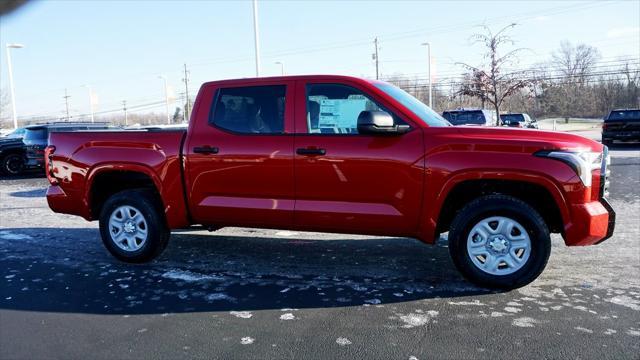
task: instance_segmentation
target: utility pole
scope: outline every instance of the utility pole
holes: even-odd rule
[[[126,100],[123,100],[123,107],[125,119],[125,126],[129,125],[128,124],[128,117],[127,113]]]
[[[426,46],[427,46],[428,52],[428,86],[429,106],[431,108],[433,108],[432,95],[432,87],[431,64],[432,60],[431,55],[431,46],[429,42],[426,42],[421,45]]]
[[[164,75],[159,75],[158,78],[162,79],[164,83],[165,104],[166,110],[167,124],[171,124],[171,119],[169,111],[169,101],[168,88],[167,79]]]
[[[69,112],[69,104],[68,99],[71,97],[67,94],[67,90],[65,87],[65,95],[63,98],[65,99],[66,113],[66,120],[68,123],[70,119]]]
[[[378,40],[377,36],[374,40],[375,49],[375,53],[373,55],[374,61],[375,59],[376,75],[376,80],[380,79],[379,78],[379,63],[378,44]]]
[[[15,94],[13,78],[12,63],[10,53],[11,48],[22,48],[25,46],[21,44],[6,44],[7,63],[8,67],[8,71],[10,86],[11,97],[12,113],[13,118],[14,130],[18,128],[17,114],[16,109]]]
[[[257,0],[253,0],[253,15],[254,35],[255,57],[256,77],[260,77],[260,56],[259,41],[258,18],[258,9]]]
[[[190,108],[189,100],[189,94],[188,85],[189,77],[188,79],[189,73],[187,70],[186,63],[184,65],[184,78],[183,80],[185,84],[185,92],[186,102],[184,112],[184,121],[186,124],[189,120],[189,106]]]
[[[94,123],[94,119],[93,94],[92,89],[90,85],[84,85],[81,87],[85,87],[88,89],[89,95],[90,114],[90,118],[92,123]]]

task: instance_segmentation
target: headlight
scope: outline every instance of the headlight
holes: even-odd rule
[[[535,154],[537,156],[546,157],[562,161],[571,167],[572,167],[585,186],[592,186],[592,171],[600,169],[602,165],[602,152],[580,151],[542,151]]]

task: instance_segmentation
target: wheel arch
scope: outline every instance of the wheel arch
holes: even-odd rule
[[[428,240],[430,235],[433,240],[437,239],[440,233],[447,231],[455,214],[465,204],[481,196],[492,194],[502,194],[512,196],[526,202],[539,212],[552,232],[564,233],[564,224],[568,222],[570,217],[569,210],[566,204],[566,200],[559,186],[552,180],[543,175],[511,172],[481,172],[457,174],[446,181],[432,208],[434,210],[429,216],[427,223],[433,232],[424,234]]]
[[[116,164],[111,163],[107,164],[94,166],[88,173],[83,199],[86,199],[90,219],[94,220],[99,218],[101,208],[106,200],[112,195],[123,190],[140,188],[152,190],[161,208],[164,209],[162,197],[162,184],[159,178],[152,169],[144,165],[127,163],[120,163]]]

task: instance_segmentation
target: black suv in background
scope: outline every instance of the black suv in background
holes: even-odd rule
[[[27,126],[22,140],[25,148],[25,168],[44,168],[44,151],[48,144],[49,132],[66,132],[86,130],[99,130],[112,128],[109,124],[105,123],[73,122],[56,122],[47,124]]]
[[[615,141],[628,142],[640,142],[640,109],[620,109],[611,111],[609,115],[604,118],[604,122],[602,128],[602,142],[604,145],[611,146]]]
[[[538,125],[536,120],[531,118],[528,114],[524,113],[511,113],[507,114],[500,114],[501,121],[503,126],[513,127],[526,128],[538,129]]]
[[[44,165],[44,150],[47,145],[49,133],[53,131],[74,131],[83,130],[106,129],[111,127],[105,123],[95,123],[73,122],[55,123],[33,125],[18,129],[7,136],[0,137],[0,175],[18,175],[24,170],[30,168],[42,168]]]
[[[495,126],[497,118],[495,110],[477,109],[464,109],[448,110],[443,112],[442,116],[453,125]]]

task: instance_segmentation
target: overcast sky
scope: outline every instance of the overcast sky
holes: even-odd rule
[[[96,94],[96,111],[106,111],[120,108],[123,99],[130,105],[155,103],[164,100],[163,85],[158,75],[165,75],[174,94],[184,92],[182,68],[185,62],[190,70],[190,93],[193,98],[202,81],[255,76],[252,9],[251,1],[138,1],[35,1],[0,19],[1,57],[0,90],[9,91],[5,43],[22,43],[26,48],[12,50],[18,117],[38,115],[58,117],[64,113],[64,88],[68,89],[72,116],[89,112],[88,90],[81,85],[90,85]],[[522,68],[547,59],[563,40],[593,45],[599,49],[605,62],[625,58],[640,59],[640,1],[496,1],[492,2],[434,1],[419,2],[347,1],[258,1],[263,76],[279,75],[280,67],[275,61],[284,62],[287,74],[331,73],[375,77],[375,67],[371,57],[374,37],[379,37],[382,77],[405,73],[425,78],[427,67],[425,41],[431,42],[436,80],[458,75],[463,71],[457,62],[481,64],[482,47],[471,44],[470,37],[483,23],[495,30],[515,21],[518,25],[511,33],[517,46],[531,49],[522,55]],[[137,110],[163,112],[165,106],[160,103]]]

